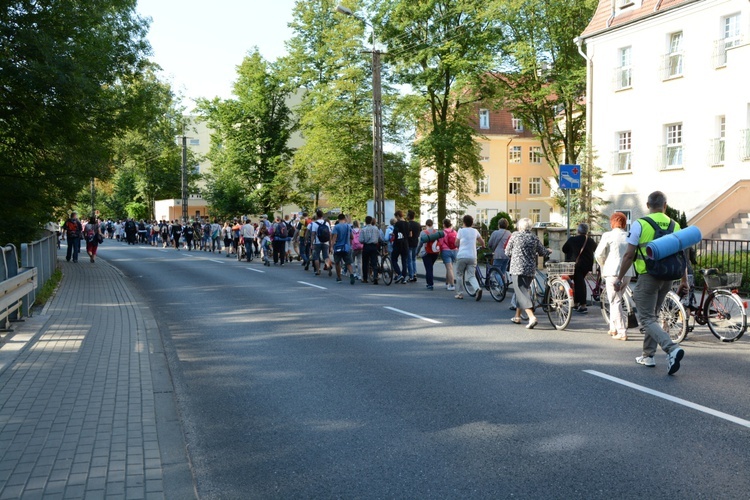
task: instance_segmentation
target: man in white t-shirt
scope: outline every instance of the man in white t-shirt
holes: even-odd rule
[[[464,275],[468,276],[469,285],[476,291],[475,300],[481,301],[482,291],[476,279],[475,274],[477,259],[477,241],[480,247],[485,245],[484,241],[478,231],[473,228],[473,217],[466,214],[463,218],[464,227],[459,230],[456,237],[457,255],[456,275],[457,283],[457,293],[455,298],[459,299],[463,299],[462,289],[466,289],[466,283],[464,283]]]
[[[244,246],[246,251],[246,258],[249,263],[252,259],[253,253],[253,241],[255,237],[255,228],[252,223],[250,219],[247,219],[244,224],[241,228],[241,234],[244,242]]]

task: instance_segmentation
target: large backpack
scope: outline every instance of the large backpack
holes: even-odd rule
[[[357,228],[353,228],[352,231],[353,238],[352,241],[352,250],[354,251],[358,251],[362,249],[363,249],[363,245],[360,241],[359,238],[360,232],[361,234],[361,229]]]
[[[295,229],[293,225],[293,224],[285,222],[285,224],[287,228],[287,234],[289,238],[293,238],[295,233]]]
[[[330,228],[327,223],[323,222],[323,223],[316,222],[317,226],[316,232],[318,240],[322,243],[326,243],[330,241],[331,233]]]
[[[652,259],[647,259],[643,251],[643,247],[638,246],[638,251],[646,266],[646,273],[650,276],[656,279],[666,281],[673,281],[682,278],[687,267],[687,262],[683,251],[679,251],[673,254],[664,257],[658,260]],[[675,222],[671,219],[667,229],[662,229],[654,220],[649,217],[642,217],[639,221],[645,221],[654,229],[654,240],[666,235],[674,232]]]
[[[440,247],[438,241],[434,240],[435,241],[429,241],[424,244],[425,253],[430,254],[436,254],[440,252]],[[430,230],[425,229],[424,232],[429,235],[438,232],[434,229]]]
[[[278,222],[274,227],[274,237],[278,239],[286,239],[288,236],[288,230],[286,222]]]

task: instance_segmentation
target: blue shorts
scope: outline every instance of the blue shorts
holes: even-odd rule
[[[456,262],[456,252],[453,250],[441,250],[441,257],[444,264],[447,264]]]

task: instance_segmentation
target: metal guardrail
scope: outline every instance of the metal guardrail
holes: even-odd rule
[[[54,232],[40,239],[21,245],[21,251],[20,268],[17,249],[14,245],[9,244],[1,248],[0,269],[0,329],[8,330],[10,322],[30,315],[30,310],[36,299],[37,288],[47,282],[56,268],[57,254],[57,236]]]
[[[21,244],[21,266],[27,268],[36,268],[38,273],[38,281],[41,287],[50,278],[56,267],[57,253],[57,236],[54,232],[47,236],[33,242]],[[36,289],[33,289],[23,304],[22,314],[28,317],[29,310],[34,304],[36,297]]]

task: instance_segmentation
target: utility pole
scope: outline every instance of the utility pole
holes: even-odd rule
[[[374,44],[374,34],[373,37],[372,62],[373,122],[373,196],[375,217],[379,224],[385,224],[385,214],[383,156],[382,115],[382,96],[380,51],[376,50]]]
[[[376,49],[375,27],[365,19],[354,14],[349,8],[339,5],[334,9],[340,13],[357,19],[372,29],[372,82],[373,104],[373,193],[374,217],[381,226],[385,224],[385,196],[383,162],[382,112],[382,96],[380,51]]]
[[[183,224],[187,223],[188,217],[188,184],[187,161],[187,135],[181,136],[182,144],[182,167],[181,171],[182,197],[181,204],[182,202],[182,222]]]

